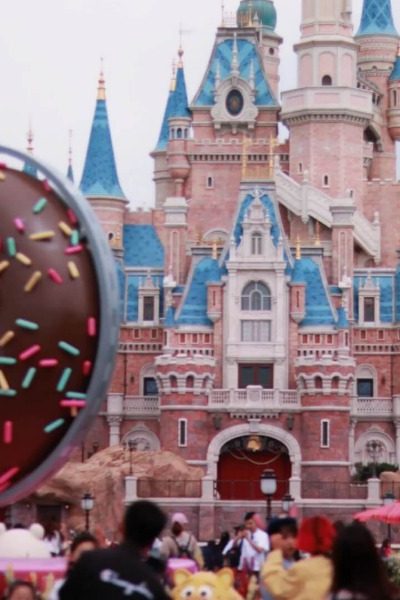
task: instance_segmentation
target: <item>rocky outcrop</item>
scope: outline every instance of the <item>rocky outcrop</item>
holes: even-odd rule
[[[98,452],[84,463],[70,462],[59,472],[38,489],[35,495],[36,501],[48,501],[70,505],[67,527],[74,529],[82,529],[84,525],[84,518],[80,504],[83,493],[90,492],[95,498],[95,504],[91,516],[93,525],[101,527],[109,539],[115,538],[120,526],[123,513],[125,489],[125,477],[131,473],[138,479],[138,496],[145,498],[176,497],[196,497],[200,496],[201,479],[204,473],[201,468],[191,467],[180,457],[170,452],[143,452],[135,451],[131,455],[121,447],[115,446]]]

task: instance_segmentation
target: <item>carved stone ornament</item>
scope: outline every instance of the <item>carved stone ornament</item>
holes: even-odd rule
[[[213,119],[215,128],[218,129],[223,125],[247,125],[250,129],[254,128],[255,122],[259,112],[254,103],[255,95],[249,84],[244,80],[236,76],[232,76],[222,82],[218,88],[215,95],[215,104],[210,112]]]

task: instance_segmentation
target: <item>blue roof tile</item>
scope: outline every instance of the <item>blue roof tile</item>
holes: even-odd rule
[[[109,123],[106,102],[104,99],[97,99],[94,117],[85,162],[80,188],[85,196],[97,198],[98,197],[118,198],[125,199],[125,196],[121,188],[118,178]]]
[[[125,266],[130,267],[164,268],[164,250],[156,230],[154,226],[150,225],[125,225],[123,230],[124,250],[124,260]]]
[[[254,43],[247,40],[239,39],[237,42],[240,77],[249,82],[252,64],[254,68],[255,83],[256,91],[255,104],[258,106],[277,106],[277,101],[274,97],[266,77],[258,51]],[[211,106],[215,105],[214,98],[216,74],[218,69],[222,81],[230,77],[231,73],[231,69],[233,45],[233,39],[221,42],[214,47],[209,67],[200,89],[193,103],[194,107]]]
[[[392,81],[399,81],[400,79],[400,56],[397,56],[392,72],[389,79]]]
[[[306,294],[305,317],[301,323],[302,326],[317,326],[336,325],[336,321],[332,306],[329,300],[328,289],[324,281],[321,271],[321,265],[316,262],[310,257],[305,257],[295,261],[292,278],[292,283],[304,283],[306,287],[305,290]]]
[[[379,287],[380,291],[380,321],[384,323],[392,323],[394,320],[395,309],[394,302],[395,282],[392,275],[376,275],[372,272],[372,279],[375,285]],[[367,276],[355,276],[353,285],[354,289],[354,314],[356,322],[359,322],[359,289],[364,286],[367,279]],[[396,304],[398,301],[397,296],[396,298]]]
[[[360,26],[356,36],[382,35],[395,36],[399,36],[394,24],[392,13],[391,0],[364,0],[363,8]]]
[[[164,115],[160,133],[156,148],[157,151],[165,150],[167,146],[169,138],[169,121],[171,118],[178,117],[191,118],[191,113],[188,107],[189,106],[184,71],[183,67],[178,67],[175,85],[173,90],[170,90]]]
[[[396,322],[400,322],[400,265],[399,265],[396,270],[395,281],[395,316]]]
[[[260,200],[266,210],[271,224],[271,234],[275,248],[277,247],[280,236],[280,230],[275,209],[275,205],[267,193],[260,195]],[[248,194],[241,203],[234,228],[233,234],[235,239],[236,245],[238,246],[241,240],[243,233],[243,221],[248,210],[255,199],[254,194]]]
[[[183,303],[176,320],[178,325],[206,325],[211,326],[212,324],[207,315],[207,283],[220,281],[224,270],[219,266],[218,261],[208,257],[200,260],[194,267],[189,277],[187,284],[187,292],[183,299]]]

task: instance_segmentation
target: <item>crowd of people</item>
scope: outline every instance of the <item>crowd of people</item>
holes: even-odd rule
[[[385,563],[390,553],[390,543],[386,542],[378,549],[372,534],[364,525],[354,522],[348,525],[331,523],[324,515],[305,518],[299,525],[295,519],[285,515],[271,520],[267,529],[258,513],[249,512],[245,515],[243,523],[234,528],[231,536],[225,531],[218,542],[212,541],[202,548],[188,528],[188,518],[182,513],[176,513],[171,517],[170,533],[161,537],[167,525],[166,515],[156,504],[144,500],[133,503],[125,512],[122,543],[103,549],[95,536],[86,531],[74,537],[68,548],[68,567],[64,579],[56,582],[46,600],[115,600],[125,598],[136,600],[169,600],[172,584],[168,565],[175,560],[175,568],[181,564],[189,570],[215,572],[228,566],[234,574],[235,597],[250,600],[400,600],[400,592],[389,579]],[[10,584],[5,596],[6,600],[38,600],[40,596],[31,582],[15,581]],[[187,586],[181,600],[226,600],[214,597],[206,586],[199,596],[193,587]]]

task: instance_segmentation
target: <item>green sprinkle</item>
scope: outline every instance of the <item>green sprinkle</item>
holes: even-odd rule
[[[74,356],[78,356],[80,353],[79,349],[64,341],[61,341],[58,343],[58,347],[63,350],[69,354]]]
[[[23,319],[17,319],[16,321],[16,325],[26,329],[33,330],[37,330],[39,329],[39,325],[37,323]]]
[[[79,244],[80,240],[79,232],[77,230],[73,230],[71,235],[70,238],[70,244],[73,246],[75,246]]]
[[[15,257],[16,253],[16,246],[15,239],[11,237],[9,237],[6,242],[7,246],[8,253],[10,257]]]
[[[59,380],[56,388],[58,392],[62,392],[65,388],[72,373],[72,369],[70,368],[65,368]]]
[[[43,211],[45,207],[47,204],[47,199],[43,197],[41,198],[40,198],[34,206],[33,208],[33,212],[34,214],[38,214]]]
[[[72,399],[86,399],[87,395],[83,393],[75,392],[71,391],[66,393],[66,397]]]
[[[22,384],[22,388],[27,390],[30,386],[36,374],[37,370],[36,368],[32,367],[30,368],[29,368],[23,380]]]
[[[62,418],[56,420],[51,422],[44,427],[44,432],[46,433],[50,433],[62,426],[65,422],[66,421]]]
[[[0,365],[15,365],[17,362],[18,361],[14,358],[10,357],[0,357]]]
[[[6,390],[0,389],[0,396],[13,397],[17,395],[17,394],[16,390],[10,389],[4,389]]]

